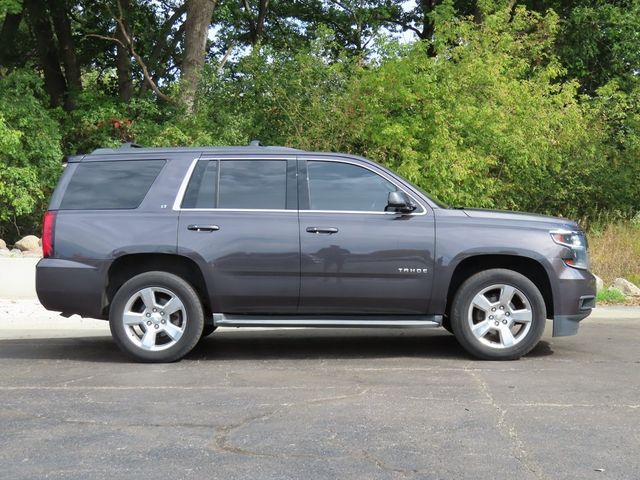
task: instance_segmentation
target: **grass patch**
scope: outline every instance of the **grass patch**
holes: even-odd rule
[[[612,223],[599,230],[592,229],[588,234],[590,250],[591,270],[603,279],[605,285],[610,285],[616,277],[622,277],[640,286],[640,221],[636,220],[629,222]]]
[[[625,296],[620,290],[613,288],[605,288],[597,292],[596,299],[597,303],[621,303],[625,301]]]

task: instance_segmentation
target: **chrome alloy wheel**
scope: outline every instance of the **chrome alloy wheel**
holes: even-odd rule
[[[527,335],[531,328],[533,317],[532,308],[530,302],[524,293],[511,285],[501,284],[496,284],[485,288],[475,295],[469,307],[467,318],[472,334],[483,344],[495,349],[503,349],[512,347],[520,343]]]
[[[168,349],[177,343],[184,333],[187,322],[187,316],[184,304],[176,294],[167,289],[158,287],[148,287],[134,293],[126,303],[122,317],[122,321],[127,337],[135,346],[148,351],[158,351]]]

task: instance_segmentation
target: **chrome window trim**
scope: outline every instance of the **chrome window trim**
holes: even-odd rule
[[[299,211],[295,209],[240,209],[218,208],[181,208],[178,210],[188,212],[251,212],[284,213],[296,213]]]
[[[383,172],[377,171],[363,163],[358,163],[344,158],[328,157],[312,157],[303,155],[301,156],[278,156],[274,158],[269,157],[269,160],[280,160],[284,161],[291,160],[320,161],[342,163],[350,164],[359,167],[364,168],[392,183],[395,187],[404,192],[415,202],[422,208],[422,212],[412,213],[386,212],[362,211],[330,210],[290,209],[245,209],[213,208],[182,208],[181,206],[187,187],[198,161],[208,161],[215,160],[219,161],[228,160],[254,160],[258,159],[245,156],[233,156],[197,157],[193,159],[183,179],[175,199],[173,207],[173,211],[204,212],[253,212],[276,213],[295,213],[302,212],[307,213],[330,214],[389,215],[421,216],[426,215],[428,210],[422,202],[417,199],[413,193],[408,192],[391,177]]]
[[[406,191],[407,189],[397,183],[393,177],[391,177],[384,172],[375,170],[365,163],[358,163],[345,158],[304,156],[300,159],[307,161],[319,161],[349,164],[366,169],[383,178],[396,187],[396,188],[405,193],[422,208],[421,212],[404,213],[405,216],[421,216],[427,214],[427,209],[413,194]],[[336,213],[359,214],[388,215],[399,215],[399,212],[385,212],[363,211],[322,210],[300,209],[299,212],[312,213]]]

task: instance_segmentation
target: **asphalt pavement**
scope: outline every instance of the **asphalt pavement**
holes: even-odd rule
[[[128,362],[110,339],[105,323],[45,317],[36,306],[0,300],[0,479],[412,479],[640,479],[640,308],[599,309],[595,318],[585,320],[577,337],[551,338],[549,322],[544,339],[530,355],[515,362],[483,362],[470,359],[447,332],[420,330],[261,330],[221,329],[200,344],[185,360],[175,364],[145,365]]]

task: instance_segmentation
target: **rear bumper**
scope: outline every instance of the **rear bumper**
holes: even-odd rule
[[[589,316],[595,306],[596,285],[595,278],[589,271],[572,268],[563,264],[558,266],[559,270],[559,278],[554,288],[554,311],[553,336],[568,336],[577,334],[580,321]]]
[[[47,310],[58,311],[65,315],[78,314],[85,317],[104,318],[102,313],[104,302],[104,281],[102,273],[94,266],[67,260],[48,258],[42,258],[36,266],[36,291],[40,302]]]

